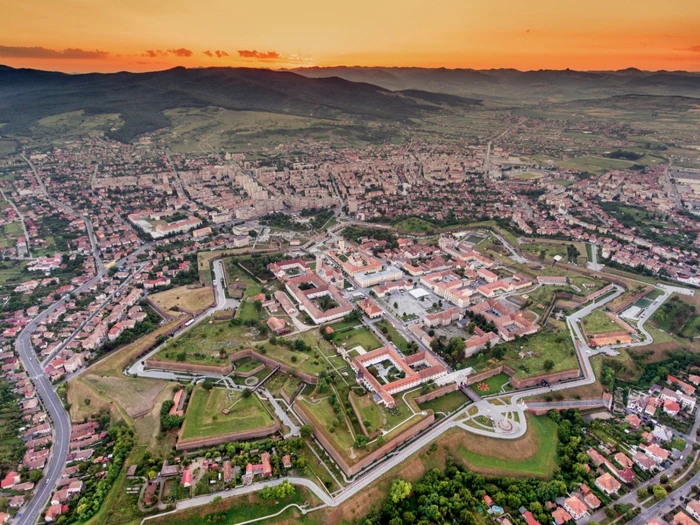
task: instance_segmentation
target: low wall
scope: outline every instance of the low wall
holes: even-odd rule
[[[352,476],[358,473],[373,463],[382,458],[391,451],[423,430],[431,425],[435,420],[434,414],[432,414],[419,423],[408,429],[397,436],[353,465],[348,465],[339,452],[333,446],[328,438],[314,425],[311,417],[305,412],[305,408],[302,403],[295,403],[296,412],[304,424],[308,424],[314,427],[314,435],[347,476]]]
[[[437,398],[441,396],[458,390],[458,386],[457,383],[452,383],[432,391],[424,395],[415,397],[414,401],[419,405]]]
[[[247,348],[238,351],[230,355],[229,358],[232,362],[245,357],[249,357],[254,360],[262,363],[272,368],[279,366],[282,371],[286,373],[291,374],[305,382],[311,384],[317,384],[318,380],[316,376],[299,371],[284,363],[275,360],[267,356],[257,352],[251,348]]]
[[[514,389],[519,389],[539,385],[543,379],[551,384],[556,382],[579,377],[580,373],[579,369],[574,370],[564,371],[555,373],[545,374],[529,378],[521,379],[516,379],[512,376],[510,382]]]
[[[155,358],[151,358],[145,361],[146,368],[151,368],[182,372],[197,373],[212,373],[226,375],[230,374],[232,370],[231,364],[222,366],[210,365],[206,365],[184,362],[177,362],[161,360]]]
[[[270,426],[243,432],[236,432],[208,438],[190,439],[186,440],[178,439],[176,446],[176,450],[180,451],[193,450],[208,447],[216,446],[233,441],[241,441],[269,436],[278,432],[282,428],[278,422]]]

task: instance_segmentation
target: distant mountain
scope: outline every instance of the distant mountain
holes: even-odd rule
[[[409,90],[413,89],[513,103],[572,100],[587,97],[601,98],[618,95],[633,94],[698,96],[700,92],[700,74],[680,71],[668,71],[650,72],[631,68],[618,71],[598,71],[588,72],[569,70],[542,70],[521,72],[513,69],[473,70],[474,69],[351,67],[312,67],[291,70],[308,78],[338,77],[357,82],[366,82],[392,90]]]
[[[145,73],[83,74],[77,75],[0,66],[0,122],[6,123],[1,132],[26,132],[35,121],[47,116],[79,110],[89,113],[120,113],[126,124],[112,135],[126,142],[143,133],[168,126],[169,122],[163,111],[171,108],[215,106],[235,110],[251,110],[330,119],[353,117],[402,120],[442,111],[455,106],[467,107],[479,104],[479,100],[412,89],[405,92],[393,92],[386,88],[327,75],[323,78],[313,79],[291,72],[241,68],[216,68],[188,69],[180,67],[164,71]]]

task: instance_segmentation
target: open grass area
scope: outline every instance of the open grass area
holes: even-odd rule
[[[634,162],[618,159],[612,159],[604,157],[592,156],[581,157],[558,162],[559,167],[569,169],[574,169],[584,172],[588,172],[602,175],[608,171],[616,169],[624,169],[628,168],[634,164]]]
[[[678,294],[673,294],[670,298],[665,301],[655,312],[651,319],[651,324],[669,334],[680,336],[690,339],[696,336],[700,335],[700,316],[697,312],[697,307],[691,299]]]
[[[162,402],[172,397],[171,383],[154,379],[126,376],[122,372],[136,357],[154,345],[160,335],[169,331],[177,321],[173,320],[131,344],[116,351],[94,364],[82,374],[68,383],[68,401],[71,406],[70,410],[71,420],[80,421],[104,408],[109,410],[116,419],[123,419],[135,427],[141,445],[149,446],[154,450],[169,449],[172,443],[159,437],[159,412]]]
[[[173,340],[156,354],[156,358],[169,361],[179,361],[221,366],[228,364],[228,359],[222,353],[229,354],[256,341],[264,340],[266,336],[261,336],[257,329],[244,326],[233,326],[228,323],[215,323],[204,320],[179,337]]]
[[[364,350],[368,351],[376,349],[382,346],[381,342],[374,336],[368,328],[364,327],[334,333],[332,339],[337,346],[343,346],[348,350],[361,345]]]
[[[181,286],[162,292],[149,295],[149,298],[157,305],[165,310],[178,311],[182,310],[193,311],[197,311],[206,308],[213,303],[214,299],[212,288],[208,286],[204,287],[191,288],[187,286]]]
[[[382,409],[372,400],[371,395],[359,396],[351,392],[350,395],[361,416],[362,421],[364,422],[369,433],[382,427],[384,418],[382,413]]]
[[[294,494],[284,499],[268,501],[262,500],[255,494],[242,495],[220,500],[207,505],[186,510],[173,514],[152,519],[148,521],[149,525],[199,525],[203,523],[234,524],[262,518],[278,512],[291,504],[303,505],[307,503],[314,507],[317,503],[317,498],[303,487],[297,487]],[[294,509],[284,514],[284,521],[291,523],[304,523],[307,519],[299,520],[295,517],[301,513]],[[268,521],[258,521],[263,524]]]
[[[8,260],[0,262],[0,285],[18,284],[22,282],[30,280],[35,277],[30,273],[25,270],[29,262],[16,260]]]
[[[506,364],[516,371],[515,378],[520,379],[579,368],[578,362],[573,344],[567,330],[563,328],[558,330],[544,329],[535,334],[500,345],[506,350],[503,359],[490,358],[488,353],[481,352],[465,361],[465,366],[471,366],[478,372],[492,368],[502,363]],[[551,361],[552,366],[548,371],[545,367],[546,361]],[[522,351],[525,357],[519,357]]]
[[[539,417],[528,415],[528,430],[525,436],[516,440],[502,440],[469,434],[469,439],[461,442],[457,449],[459,455],[471,469],[484,474],[512,476],[527,476],[545,478],[550,477],[557,463],[557,424],[544,415]]]
[[[386,337],[400,350],[405,354],[410,353],[409,344],[407,340],[396,330],[392,324],[385,320],[381,320],[376,325],[383,333],[386,329]]]
[[[268,342],[260,346],[260,351],[264,350],[266,356],[288,365],[303,372],[313,375],[318,375],[319,373],[328,369],[328,363],[315,349],[308,352],[298,351],[293,350],[281,345],[273,345]]]
[[[468,398],[459,390],[446,394],[432,400],[418,406],[423,410],[432,410],[436,413],[441,412],[446,414],[464,406],[468,402]]]
[[[300,396],[297,402],[303,405],[306,412],[311,415],[313,422],[313,426],[322,432],[333,444],[334,448],[350,461],[352,461],[350,451],[355,439],[351,431],[343,418],[339,418],[335,413],[327,397],[313,400]]]
[[[400,233],[419,234],[433,234],[436,230],[436,226],[429,222],[419,218],[412,217],[396,224],[395,227]]]
[[[512,389],[508,384],[510,378],[506,373],[501,373],[484,380],[471,385],[472,389],[480,395],[480,396],[496,394],[501,392],[504,387],[506,391]]]
[[[241,391],[217,388],[207,391],[201,387],[197,387],[193,391],[187,410],[181,433],[181,439],[190,439],[216,436],[236,432],[240,432],[270,426],[274,421],[255,394],[245,399]],[[222,413],[226,409],[231,411],[227,414]]]
[[[599,309],[595,309],[587,316],[582,321],[588,333],[592,335],[602,334],[620,331],[620,330],[624,329],[607,316],[604,312]]]

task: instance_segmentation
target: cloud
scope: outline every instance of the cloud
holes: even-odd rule
[[[168,51],[162,50],[146,50],[141,56],[150,58],[163,57],[168,56]]]
[[[685,49],[688,51],[700,53],[700,45],[694,45],[687,48]]]
[[[191,50],[184,48],[181,48],[177,49],[169,49],[168,51],[169,53],[178,57],[188,57],[192,56],[193,52]]]
[[[228,57],[229,55],[226,51],[218,50],[216,50],[215,53],[217,57],[217,58]]]
[[[211,57],[213,56],[213,53],[211,51],[207,50],[202,53],[208,56]]]
[[[0,45],[0,57],[7,58],[29,58],[52,59],[99,59],[107,57],[109,53],[105,51],[95,50],[85,50],[77,48],[69,48],[62,50],[58,50],[40,47],[6,46]]]
[[[274,51],[263,52],[259,52],[256,50],[238,50],[239,56],[245,58],[252,58],[260,60],[276,59],[280,57],[280,54]]]

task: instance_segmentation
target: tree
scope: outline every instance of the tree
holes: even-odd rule
[[[258,299],[256,299],[253,303],[254,307],[257,312],[261,312],[262,310],[262,301]]]
[[[300,429],[300,434],[302,438],[309,438],[313,433],[313,427],[308,424],[304,424]]]
[[[549,359],[544,361],[543,366],[545,370],[550,371],[553,369],[555,364],[553,360]]]
[[[242,397],[245,399],[246,399],[250,398],[253,394],[253,391],[249,388],[245,388],[242,393]]]
[[[157,474],[155,470],[150,470],[147,474],[148,478],[151,480],[155,479],[157,476]]]
[[[652,491],[653,489],[653,493],[655,500],[659,501],[667,497],[667,491],[660,485],[654,485]]]
[[[412,486],[410,482],[397,478],[392,483],[390,491],[390,498],[392,502],[396,504],[405,499],[409,496],[412,490]]]
[[[202,387],[207,391],[213,390],[212,389],[214,385],[213,380],[209,379],[207,379],[202,383]]]
[[[43,475],[43,471],[40,469],[34,469],[36,470],[32,470],[29,474],[29,479],[32,483],[36,484],[37,483],[42,479]]]

